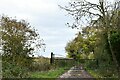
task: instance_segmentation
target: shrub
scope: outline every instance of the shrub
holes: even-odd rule
[[[2,64],[3,62],[2,69],[2,74],[3,78],[25,78],[29,77],[28,68],[24,67],[21,66],[16,64],[13,62],[7,62],[3,61]]]

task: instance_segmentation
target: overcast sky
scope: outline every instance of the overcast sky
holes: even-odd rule
[[[58,6],[59,5],[66,5],[69,0],[0,0],[0,15],[3,14],[4,14],[11,17],[15,17],[19,20],[23,19],[30,23],[31,26],[35,27],[35,29],[37,29],[42,39],[44,39],[44,41],[46,44],[46,51],[44,52],[42,51],[35,54],[40,55],[47,57],[50,57],[50,53],[53,52],[55,54],[63,55],[64,57],[66,56],[65,49],[66,43],[71,40],[75,37],[75,33],[77,33],[77,30],[72,30],[74,29],[69,28],[65,25],[67,22],[71,22],[72,20],[73,19],[69,17],[65,11],[60,9]],[[97,0],[92,0],[90,1],[94,2]]]
[[[65,50],[64,48],[66,44],[69,40],[73,39],[75,35],[76,32],[77,34],[77,30],[73,30],[65,25],[66,23],[71,21],[73,19],[69,18],[69,17],[66,12],[62,10],[57,6],[60,5],[65,5],[67,1],[68,0],[0,0],[0,15],[4,14],[10,17],[15,17],[19,20],[24,19],[32,25],[36,29],[37,29],[42,39],[44,39],[44,41],[46,44],[46,50],[45,52],[41,51],[37,53],[37,55],[41,55],[46,57],[50,57],[50,53],[52,52],[56,54],[60,54],[61,55],[66,56]]]

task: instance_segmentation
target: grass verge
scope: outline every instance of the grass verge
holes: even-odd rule
[[[89,74],[90,73],[95,79],[96,77],[96,80],[101,80],[102,77],[104,80],[109,80],[107,79],[114,80],[118,80],[118,78],[116,74],[112,73],[112,71],[105,72],[105,70],[97,69],[93,70],[87,70]],[[101,71],[102,71],[102,72],[101,73]]]
[[[31,72],[31,78],[57,78],[61,75],[66,71],[65,68],[66,67],[63,67],[59,68],[54,69],[56,70],[52,70],[41,72]]]

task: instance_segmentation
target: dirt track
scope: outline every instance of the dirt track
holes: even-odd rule
[[[63,80],[69,78],[68,80],[70,79],[73,80],[71,79],[77,80],[75,79],[79,80],[83,79],[88,80],[94,80],[96,79],[92,77],[89,73],[85,71],[81,65],[79,66],[77,66],[73,67],[65,73],[59,77],[61,79],[59,80]]]

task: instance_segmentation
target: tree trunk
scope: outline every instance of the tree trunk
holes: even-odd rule
[[[115,62],[117,71],[119,72],[117,72],[118,74],[118,78],[120,78],[120,70],[118,62],[116,58],[115,53],[112,48],[112,46],[110,40],[110,31],[108,31],[107,34],[109,47],[112,54],[113,61]]]

